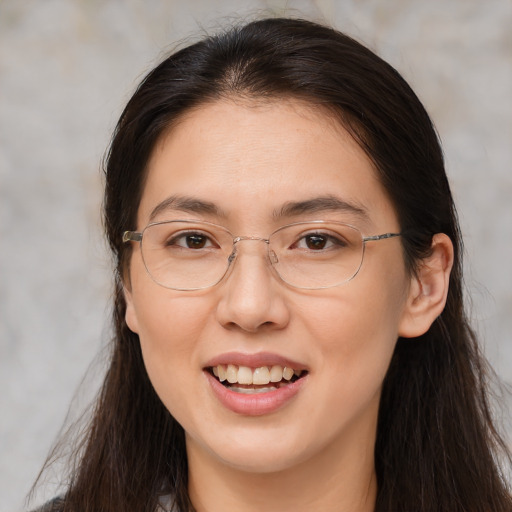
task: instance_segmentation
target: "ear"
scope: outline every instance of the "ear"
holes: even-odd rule
[[[137,317],[133,300],[132,294],[129,283],[125,282],[123,286],[123,291],[126,304],[125,321],[131,331],[138,334],[138,324]]]
[[[416,273],[411,278],[410,288],[406,304],[403,311],[399,326],[399,336],[409,338],[419,336],[427,332],[434,321],[442,312],[445,306],[448,292],[450,274],[453,264],[453,245],[449,237],[442,232],[433,236],[431,254],[421,261]]]

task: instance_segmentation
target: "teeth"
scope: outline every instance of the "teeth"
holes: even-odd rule
[[[251,383],[258,385],[265,385],[269,383],[270,381],[270,373],[267,367],[263,367],[259,368],[255,368],[252,379],[254,381]]]
[[[286,367],[285,367],[283,371],[283,378],[289,381],[293,377],[294,373],[294,370],[290,368]]]
[[[232,384],[237,382],[238,380],[238,370],[236,366],[230,364],[227,367],[226,373],[227,381]]]
[[[237,380],[239,384],[244,384],[249,385],[253,384],[253,373],[251,369],[247,367],[243,366],[240,366],[238,370],[238,378]]]
[[[282,367],[278,365],[273,365],[270,371],[270,381],[273,382],[279,382],[282,380],[283,376],[283,369]]]
[[[278,383],[282,381],[290,381],[294,375],[298,377],[302,374],[302,370],[295,370],[292,368],[275,365],[271,367],[261,367],[253,369],[249,367],[230,364],[228,365],[219,365],[211,368],[213,373],[221,382],[227,381],[231,384],[253,385],[264,386],[270,383]]]
[[[256,394],[270,392],[274,391],[277,389],[274,387],[250,388],[243,388],[232,386],[230,389],[233,391],[244,394]]]
[[[224,382],[227,378],[226,373],[224,366],[220,365],[217,368],[216,366],[218,373],[218,377],[220,381],[220,382]]]

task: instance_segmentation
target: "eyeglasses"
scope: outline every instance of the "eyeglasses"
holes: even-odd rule
[[[205,289],[216,285],[221,281],[237,258],[239,243],[243,241],[260,241],[266,243],[268,260],[278,277],[290,286],[302,289],[322,289],[338,286],[353,279],[361,269],[366,243],[401,236],[398,232],[365,237],[356,227],[341,222],[317,220],[308,222],[299,222],[283,226],[272,233],[267,239],[253,236],[235,236],[222,226],[207,222],[191,220],[172,220],[152,223],[141,232],[127,231],[123,232],[123,242],[140,242],[143,262],[149,275],[158,285],[175,290],[188,291]]]

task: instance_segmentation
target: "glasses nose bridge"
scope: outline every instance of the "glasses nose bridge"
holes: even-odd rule
[[[253,236],[238,236],[233,238],[233,242],[231,256],[230,254],[229,259],[230,265],[237,256],[237,243],[244,241],[249,241],[264,242],[267,248],[266,252],[269,253],[270,241],[269,239],[263,237]]]
[[[238,236],[233,239],[233,246],[236,246],[239,242],[244,241],[260,241],[264,242],[268,245],[270,242],[270,240],[262,237],[252,236]]]

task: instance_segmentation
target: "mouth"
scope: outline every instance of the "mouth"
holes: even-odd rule
[[[287,386],[305,377],[308,372],[302,369],[295,369],[290,367],[278,365],[264,366],[254,368],[232,364],[221,364],[208,367],[204,369],[226,388],[233,392],[243,394],[255,394],[272,392]]]

